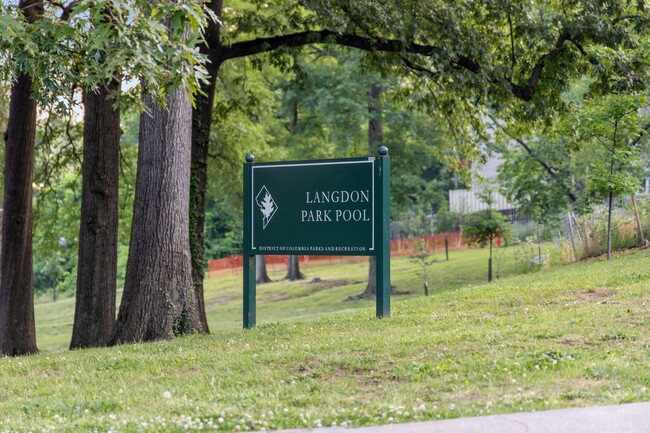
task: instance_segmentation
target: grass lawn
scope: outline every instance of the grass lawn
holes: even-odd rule
[[[363,292],[368,276],[368,265],[365,257],[362,262],[355,264],[316,265],[302,268],[307,280],[292,282],[282,280],[287,270],[270,272],[273,283],[257,286],[257,324],[300,319],[307,319],[364,308],[374,308],[375,300],[345,301],[348,296]],[[439,261],[431,266],[429,273],[430,292],[435,293],[455,289],[471,283],[486,282],[488,253],[485,248],[459,251],[450,251],[450,261],[445,261],[444,253],[432,255]],[[242,328],[242,274],[206,279],[204,288],[208,322],[212,331]],[[74,312],[74,298],[60,299],[55,303],[51,303],[51,295],[43,295],[35,307],[38,348],[44,352],[66,351],[70,342]],[[393,296],[392,303],[423,295],[422,278],[418,272],[418,266],[407,258],[392,259],[392,283],[398,291],[412,292],[411,295]],[[497,267],[501,276],[514,275],[516,263],[514,256],[517,248],[504,248],[498,252],[499,261],[495,259],[495,275]],[[310,283],[316,277],[321,279],[322,283]]]
[[[275,283],[259,287],[258,328],[241,331],[241,301],[235,298],[241,289],[237,278],[209,281],[207,293],[213,335],[188,337],[165,342],[69,352],[52,352],[24,358],[0,359],[0,431],[106,431],[137,432],[205,430],[228,431],[340,425],[354,426],[589,405],[602,405],[649,400],[650,377],[650,287],[649,252],[630,252],[610,262],[593,261],[520,276],[506,277],[490,284],[479,283],[477,277],[485,271],[484,251],[469,251],[434,265],[435,288],[431,297],[424,298],[410,262],[398,259],[393,265],[393,281],[398,290],[417,291],[393,303],[391,319],[375,320],[372,301],[344,302],[345,296],[361,291],[366,268],[360,265],[307,270],[308,277],[325,279],[324,287],[313,288],[305,283]],[[38,305],[40,346],[57,350],[65,339],[55,325],[68,323],[71,314],[64,303]],[[504,260],[501,275],[513,274],[514,260]],[[326,286],[327,281],[346,280],[348,284]]]

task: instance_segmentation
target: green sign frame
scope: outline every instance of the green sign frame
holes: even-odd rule
[[[373,256],[377,258],[377,277],[376,317],[390,317],[390,159],[387,155],[388,148],[381,146],[378,157],[259,163],[255,163],[253,155],[247,155],[244,171],[244,237],[243,241],[244,269],[243,289],[244,293],[243,320],[244,328],[253,328],[256,323],[256,279],[255,273],[256,255],[340,255]]]

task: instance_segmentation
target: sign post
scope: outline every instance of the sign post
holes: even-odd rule
[[[253,155],[247,155],[244,167],[244,247],[244,295],[243,318],[244,328],[253,328],[256,323],[256,255],[346,255],[377,256],[377,272],[376,317],[390,317],[390,160],[387,147],[381,146],[378,157],[310,161],[278,162],[255,164]]]

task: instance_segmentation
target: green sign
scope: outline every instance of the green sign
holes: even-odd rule
[[[255,163],[252,155],[247,155],[247,162],[244,166],[244,303],[244,328],[252,328],[256,322],[256,255],[352,255],[375,256],[377,263],[377,288],[376,317],[388,317],[390,313],[390,217],[389,200],[390,178],[390,161],[385,147],[380,147],[378,157],[331,160],[262,163]]]
[[[251,195],[248,199],[250,207],[250,252],[254,254],[363,255],[375,255],[375,193],[374,171],[377,158],[372,157],[361,159],[263,164],[254,164],[251,168]]]

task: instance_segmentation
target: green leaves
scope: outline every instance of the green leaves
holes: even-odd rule
[[[487,209],[467,215],[462,227],[464,233],[470,244],[477,244],[483,247],[489,244],[498,237],[506,237],[508,232],[509,226],[502,214],[491,209]]]
[[[158,97],[161,102],[168,93],[181,86],[193,94],[198,91],[200,83],[206,81],[205,57],[199,53],[196,44],[202,40],[202,32],[208,21],[200,4],[190,1],[173,1],[151,2],[143,0],[82,0],[71,9],[62,13],[51,3],[46,3],[46,13],[33,24],[26,24],[18,7],[0,5],[0,27],[7,30],[0,33],[0,59],[7,59],[0,68],[0,79],[11,79],[20,73],[28,73],[34,79],[36,91],[35,97],[45,106],[65,111],[77,103],[74,97],[75,88],[91,89],[119,74],[126,83],[147,82],[145,91]],[[132,91],[126,94],[132,104],[140,100],[142,88],[131,85]]]
[[[640,189],[640,182],[638,178],[629,173],[621,172],[615,173],[611,173],[604,167],[600,166],[598,170],[593,173],[590,177],[587,186],[592,193],[597,195],[601,198],[607,197],[610,192],[614,196],[620,196],[634,193]]]

